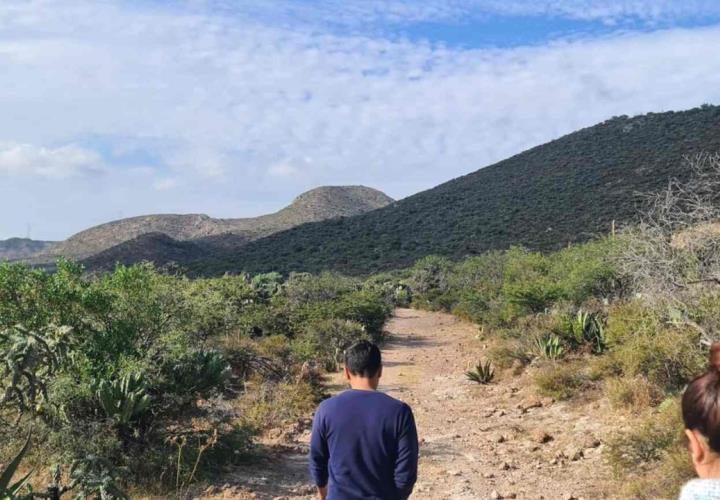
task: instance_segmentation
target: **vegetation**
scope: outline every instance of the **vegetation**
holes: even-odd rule
[[[327,273],[316,276],[296,273],[284,279],[278,274],[194,280],[157,272],[151,265],[120,266],[112,273],[90,277],[77,265],[62,260],[53,274],[18,264],[0,263],[0,463],[11,463],[2,481],[7,490],[18,460],[10,461],[23,444],[18,439],[33,430],[35,445],[29,452],[26,444],[20,456],[39,467],[34,479],[43,485],[51,482],[44,473],[60,463],[60,475],[69,481],[62,489],[80,497],[119,498],[129,488],[161,493],[186,489],[190,482],[225,464],[238,461],[252,448],[252,433],[305,417],[321,398],[320,369],[336,370],[344,347],[359,338],[381,339],[383,326],[392,309],[395,288],[380,283],[367,287],[363,282]],[[22,488],[13,482],[12,494]]]
[[[362,215],[302,225],[251,243],[240,253],[222,256],[213,262],[199,262],[192,267],[196,273],[222,273],[230,270],[251,272],[335,270],[346,274],[361,275],[407,267],[426,255],[440,255],[454,260],[516,245],[539,251],[551,251],[608,234],[614,220],[620,228],[638,221],[638,192],[656,192],[664,189],[672,177],[685,182],[689,173],[682,161],[685,156],[705,151],[720,151],[720,107],[704,106],[689,111],[656,113],[633,117],[621,116],[568,135],[380,209]]]
[[[479,384],[489,384],[494,378],[495,372],[490,361],[480,362],[476,365],[475,369],[466,372],[466,376],[468,380],[475,382]]]

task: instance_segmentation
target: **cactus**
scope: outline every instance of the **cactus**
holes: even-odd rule
[[[13,500],[27,497],[19,495],[19,491],[27,484],[33,471],[31,471],[15,483],[11,484],[12,478],[16,472],[24,456],[30,447],[31,439],[29,435],[24,445],[20,451],[4,470],[0,470],[0,499],[7,500]]]
[[[493,380],[494,376],[494,369],[490,361],[480,362],[476,365],[475,369],[466,372],[466,376],[468,380],[475,382],[479,384],[488,384]]]
[[[49,381],[60,368],[67,355],[69,345],[68,341],[71,331],[70,327],[60,327],[50,326],[39,332],[30,330],[19,325],[0,331],[0,393],[0,405],[13,403],[21,413],[42,407],[42,403],[48,400],[47,386]]]
[[[145,389],[144,382],[141,374],[136,373],[127,375],[121,379],[112,382],[102,381],[98,384],[98,388],[96,393],[102,407],[108,417],[113,419],[121,427],[125,427],[142,416],[142,414],[150,407],[150,396],[146,394]]]

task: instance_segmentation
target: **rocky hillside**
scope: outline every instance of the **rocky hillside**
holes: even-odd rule
[[[91,268],[113,266],[115,261],[126,263],[148,260],[161,264],[169,262],[184,262],[216,253],[234,250],[252,240],[305,223],[356,215],[388,205],[393,200],[381,192],[364,186],[332,186],[316,188],[300,195],[290,205],[275,213],[254,218],[218,219],[200,214],[169,214],[140,216],[111,222],[90,228],[48,248],[34,256],[32,261],[36,263],[52,262],[60,256],[82,260]]]
[[[583,129],[370,213],[354,217],[303,225],[251,243],[230,258],[225,257],[197,264],[196,271],[202,273],[219,273],[227,271],[315,271],[330,269],[353,274],[363,274],[410,265],[423,255],[438,254],[456,258],[520,244],[538,250],[551,250],[607,233],[614,219],[620,225],[633,221],[638,209],[638,192],[649,192],[664,188],[671,177],[684,178],[687,173],[683,160],[686,155],[702,152],[720,152],[720,107],[707,105],[688,111],[617,117],[588,128]]]
[[[23,259],[31,255],[35,254],[44,250],[56,242],[34,240],[25,238],[11,238],[6,240],[0,240],[0,261],[7,260],[16,260]]]

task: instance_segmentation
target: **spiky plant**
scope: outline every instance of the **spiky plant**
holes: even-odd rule
[[[576,316],[566,319],[567,329],[575,346],[589,345],[594,353],[600,354],[607,349],[606,339],[603,322],[599,312],[594,312],[590,313],[582,310],[577,311]]]
[[[29,436],[24,445],[20,451],[4,470],[0,470],[0,499],[5,500],[16,500],[28,498],[28,496],[19,494],[20,490],[27,484],[33,471],[31,471],[16,482],[11,484],[12,479],[16,472],[23,458],[30,446],[31,440]]]
[[[489,384],[494,378],[495,373],[491,361],[481,362],[476,365],[474,370],[470,370],[466,372],[466,376],[468,380],[475,382],[479,384]]]
[[[537,354],[547,359],[554,361],[562,357],[565,353],[565,349],[561,342],[560,338],[555,335],[551,335],[553,336],[541,337],[536,338],[535,343]]]
[[[119,427],[126,427],[132,422],[140,417],[150,406],[150,396],[146,394],[144,381],[141,374],[133,373],[126,376],[119,380],[99,382],[96,393],[101,405],[107,416],[114,420]]]

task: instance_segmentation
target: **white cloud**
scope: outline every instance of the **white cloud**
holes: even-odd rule
[[[158,191],[165,191],[175,189],[179,184],[178,180],[174,178],[164,178],[158,179],[153,183],[153,188]]]
[[[227,9],[198,7],[194,10],[147,7],[109,2],[5,2],[0,3],[0,142],[0,173],[22,173],[65,179],[62,190],[19,181],[0,187],[0,213],[53,211],[65,193],[52,238],[88,224],[88,198],[93,199],[93,217],[104,218],[151,212],[205,212],[219,216],[247,216],[289,202],[301,189],[322,184],[369,184],[399,198],[468,172],[548,140],[615,115],[688,108],[707,102],[720,103],[720,28],[680,29],[559,42],[544,46],[480,50],[465,50],[359,34],[352,29],[343,34],[272,16],[288,3],[273,3],[263,14],[258,2],[228,3]],[[341,4],[347,15],[403,19],[446,18],[481,3],[487,11],[532,12],[534,2],[387,2],[350,0]],[[103,165],[97,153],[76,146],[48,147],[26,145],[86,144],[86,138],[132,145],[132,155],[145,148],[161,174],[144,172],[142,182],[128,170],[114,169],[111,177],[90,181],[82,174]],[[618,15],[611,2],[555,1],[546,5],[578,16],[592,5],[598,9],[587,14],[604,19]],[[626,11],[654,15],[650,1],[620,2]],[[659,0],[658,16],[672,15],[671,3]],[[46,193],[42,198],[26,199],[29,191]],[[48,223],[39,214],[36,228]],[[689,7],[702,9],[701,2],[689,2]]]
[[[298,168],[290,164],[286,163],[279,163],[269,167],[268,172],[270,176],[284,178],[293,177],[299,174],[300,172]]]
[[[102,161],[99,155],[93,151],[73,145],[68,145],[52,148],[3,141],[0,145],[0,175],[36,176],[40,177],[58,179],[101,172],[103,170]]]

